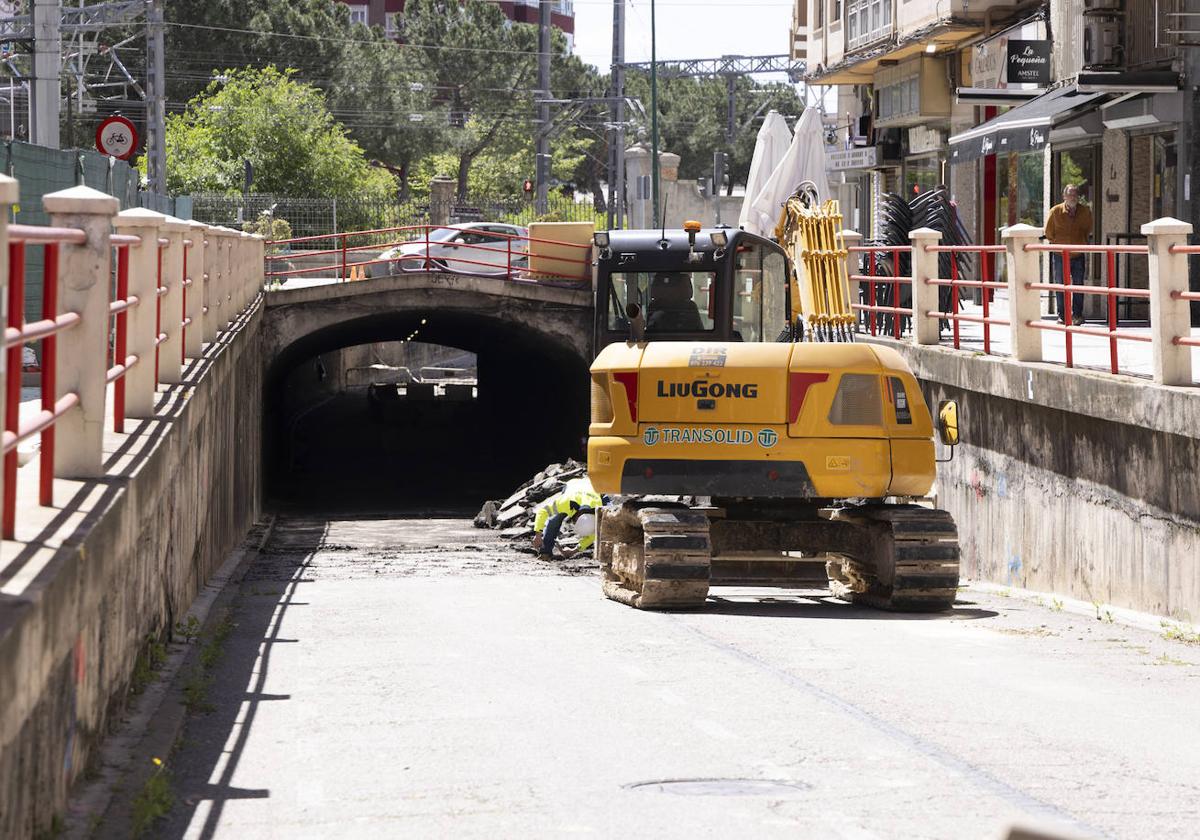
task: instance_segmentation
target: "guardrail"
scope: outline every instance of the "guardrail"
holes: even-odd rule
[[[268,284],[306,275],[329,276],[342,281],[360,279],[356,274],[362,271],[363,277],[401,274],[407,271],[433,271],[503,277],[514,280],[562,281],[576,283],[590,276],[590,244],[571,243],[450,225],[413,225],[407,226],[301,237],[266,242],[264,275]],[[579,251],[578,258],[554,255],[547,257],[547,261],[571,267],[566,270],[551,272],[530,270],[529,261],[535,244]],[[288,267],[288,262],[315,258],[327,260],[314,266]],[[367,251],[386,253],[398,248],[401,253],[359,260],[353,258]],[[309,250],[290,251],[297,244],[310,246]],[[315,243],[327,243],[332,247],[318,248]],[[350,244],[362,239],[372,240],[362,244]],[[289,250],[271,254],[282,247]]]
[[[981,324],[983,353],[997,354],[995,328],[1006,329],[1011,356],[1022,361],[1044,361],[1044,334],[1062,334],[1066,367],[1077,367],[1075,339],[1080,336],[1106,338],[1108,345],[1108,370],[1114,374],[1122,371],[1119,342],[1150,344],[1154,350],[1150,374],[1157,383],[1193,385],[1191,350],[1200,346],[1200,337],[1191,336],[1189,304],[1200,300],[1200,292],[1189,290],[1187,258],[1200,253],[1200,245],[1188,245],[1192,225],[1172,219],[1160,219],[1142,226],[1147,245],[1058,245],[1042,242],[1043,229],[1026,225],[1008,227],[1002,232],[1003,245],[941,246],[939,232],[925,228],[910,232],[911,246],[848,245],[848,277],[859,285],[859,331],[902,339],[906,319],[911,319],[911,340],[918,345],[941,344],[943,322],[951,325],[950,345],[962,349],[961,323]],[[1071,313],[1074,295],[1104,296],[1107,302],[1104,327],[1049,322],[1043,319],[1042,293],[1062,293],[1064,312]],[[1069,266],[1073,254],[1099,254],[1104,260],[1104,286],[1074,283]],[[1149,282],[1145,289],[1117,286],[1117,256],[1147,257]],[[1149,328],[1122,328],[1116,315],[1120,298],[1150,302]],[[960,276],[958,256],[978,253],[983,272],[979,280]],[[981,289],[981,315],[961,312],[961,294],[963,289]],[[1064,266],[1062,282],[1042,282],[1042,254]],[[986,261],[1004,256],[1006,281],[990,280]],[[1008,317],[998,317],[994,310],[996,292],[1007,296]],[[939,257],[949,254],[950,278],[939,276]],[[881,255],[891,256],[891,274],[879,272]],[[910,259],[911,274],[900,276],[901,262]],[[862,240],[858,233],[846,232],[848,243]],[[939,291],[949,288],[949,301],[939,301]],[[860,274],[864,253],[869,273]],[[905,307],[902,292],[909,293],[911,304]],[[879,317],[888,318],[881,331]],[[879,289],[887,299],[881,305]]]
[[[154,418],[159,384],[180,384],[188,356],[195,358],[253,302],[261,287],[263,238],[137,209],[120,212],[117,199],[83,186],[46,195],[43,201],[51,226],[9,225],[10,207],[17,202],[17,181],[0,175],[0,295],[8,304],[0,379],[3,425],[0,477],[0,538],[13,539],[17,530],[16,499],[19,480],[19,444],[39,436],[38,503],[53,506],[55,478],[87,479],[104,475],[103,442],[108,387],[112,387],[113,432],[124,433],[126,418]],[[24,346],[41,342],[39,410],[21,412],[21,363]],[[44,251],[41,319],[25,321],[26,277],[26,248],[40,245]]]

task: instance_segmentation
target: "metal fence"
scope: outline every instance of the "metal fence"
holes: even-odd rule
[[[18,224],[45,225],[50,221],[43,209],[42,198],[46,194],[80,185],[85,185],[118,198],[121,209],[144,207],[172,215],[187,215],[185,202],[165,196],[151,194],[140,190],[140,173],[128,163],[88,150],[64,150],[48,148],[14,140],[6,140],[5,145],[4,173],[19,180],[19,202],[13,209],[10,221]],[[26,262],[25,305],[24,310],[27,318],[36,319],[42,308],[42,253],[40,249],[31,249]]]
[[[346,199],[315,197],[287,197],[268,194],[231,195],[221,194],[195,194],[191,197],[193,218],[209,224],[222,225],[239,229],[267,214],[287,222],[293,237],[320,236],[344,232],[390,228],[427,224],[431,222],[428,202],[421,201]],[[522,225],[535,221],[597,221],[603,227],[604,215],[596,213],[590,201],[578,201],[568,196],[551,196],[547,214],[538,215],[532,200],[514,199],[471,198],[451,209],[450,222],[493,221]]]

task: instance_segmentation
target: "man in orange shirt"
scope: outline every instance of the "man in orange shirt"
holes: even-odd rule
[[[1076,185],[1068,184],[1063,187],[1063,202],[1052,207],[1048,216],[1043,234],[1053,245],[1077,245],[1090,243],[1093,231],[1093,214],[1089,207],[1079,203],[1079,193]],[[1084,253],[1071,253],[1069,258],[1071,283],[1076,286],[1084,282],[1085,261]],[[1051,252],[1051,274],[1053,283],[1064,283],[1064,253]],[[1083,324],[1083,294],[1071,294],[1072,324],[1077,325]],[[1064,292],[1056,292],[1058,323],[1063,325],[1065,316]]]

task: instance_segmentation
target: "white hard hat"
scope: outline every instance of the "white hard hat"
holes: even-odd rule
[[[576,534],[580,536],[594,536],[596,531],[596,518],[594,514],[590,513],[581,513],[575,519],[573,523],[573,528]]]

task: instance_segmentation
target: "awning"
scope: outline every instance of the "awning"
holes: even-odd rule
[[[1072,84],[1051,91],[1012,109],[976,127],[949,138],[951,164],[971,161],[989,154],[1016,151],[1029,151],[1043,148],[1049,139],[1050,130],[1057,124],[1097,104],[1106,94],[1097,92],[1081,93]]]
[[[875,74],[880,67],[893,66],[902,61],[922,55],[935,55],[943,57],[951,55],[960,48],[961,44],[977,36],[982,30],[980,26],[953,22],[940,22],[908,35],[897,44],[886,43],[878,47],[855,51],[841,61],[827,68],[810,60],[809,71],[803,79],[808,85],[869,85],[873,83]]]

